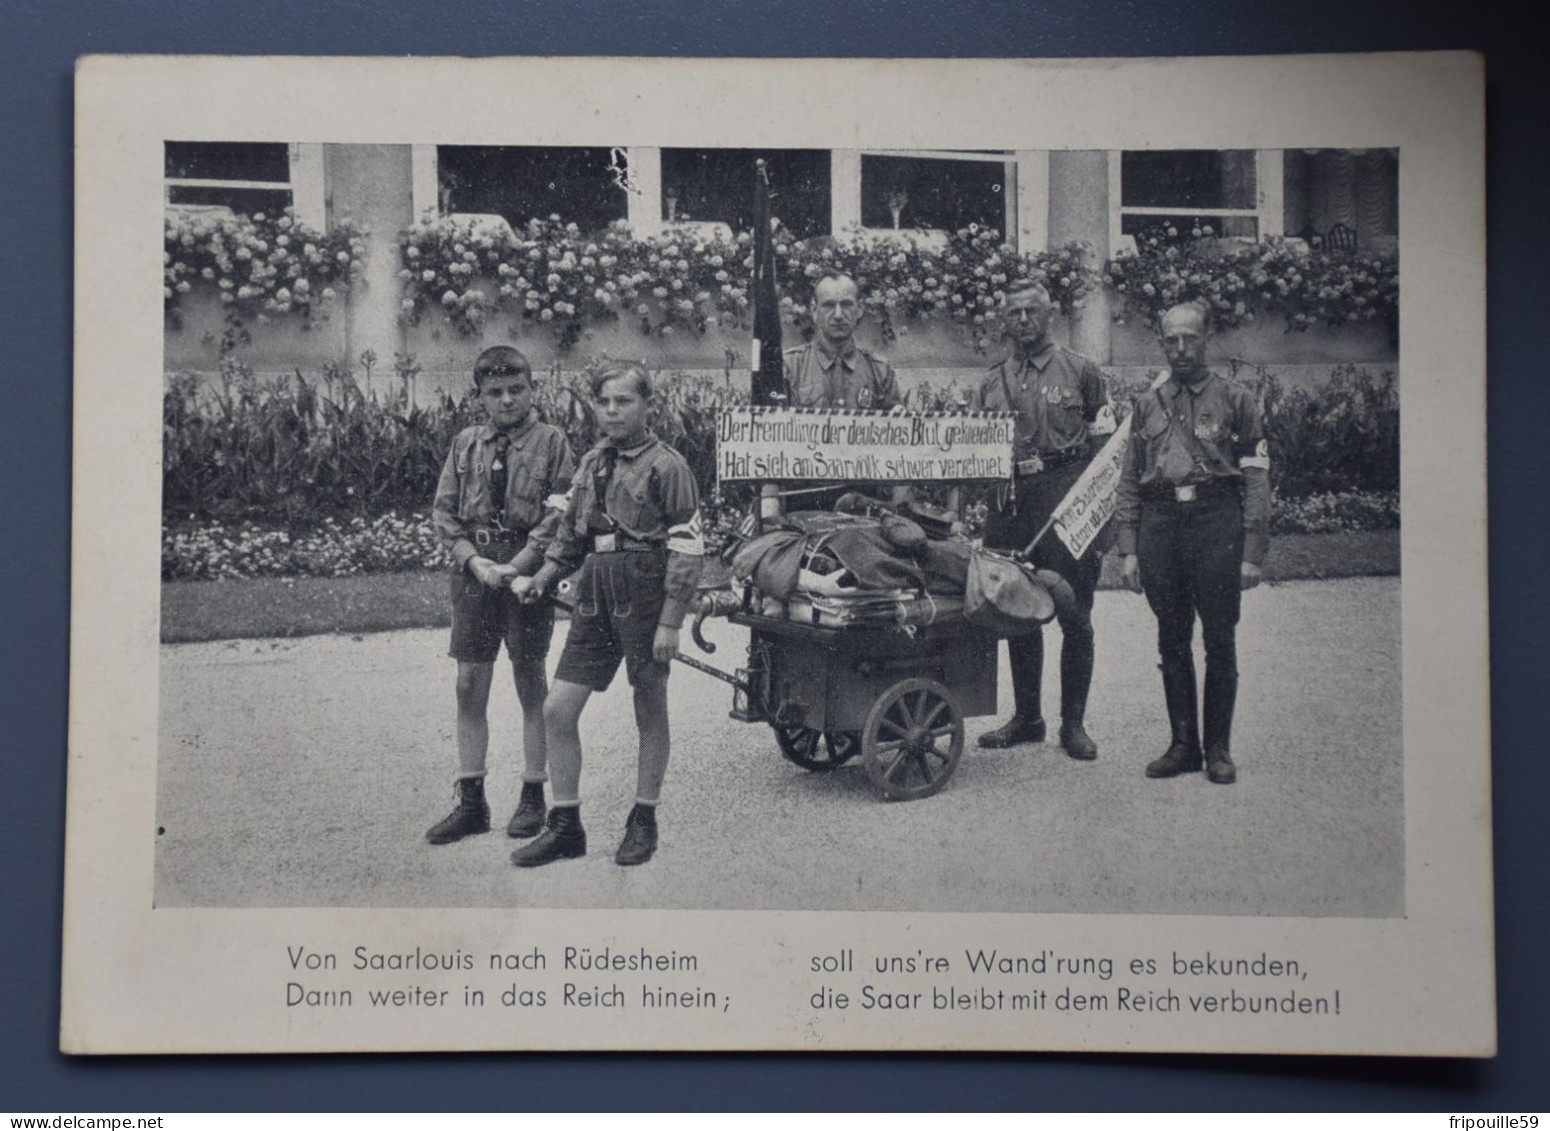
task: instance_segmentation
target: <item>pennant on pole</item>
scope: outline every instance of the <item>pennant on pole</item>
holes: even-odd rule
[[[1053,528],[1074,558],[1081,558],[1116,509],[1118,488],[1133,418],[1127,417],[1061,501],[1052,515]]]
[[[756,162],[754,198],[753,289],[753,337],[751,355],[751,402],[756,405],[781,404],[786,394],[783,367],[780,310],[775,274],[776,268],[772,234],[768,176],[765,162],[761,159]]]

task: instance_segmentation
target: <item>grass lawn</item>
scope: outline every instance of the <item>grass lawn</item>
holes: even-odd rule
[[[438,570],[330,579],[317,578],[166,582],[162,585],[161,638],[164,644],[236,638],[289,637],[331,633],[356,634],[407,628],[439,627],[449,624],[448,576]],[[1274,537],[1266,572],[1270,582],[1400,573],[1400,531],[1386,530],[1325,535],[1284,535]],[[1102,587],[1116,587],[1117,559],[1105,560]]]

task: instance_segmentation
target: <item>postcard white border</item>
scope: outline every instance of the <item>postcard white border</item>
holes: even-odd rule
[[[1483,72],[1476,56],[1440,54],[1095,61],[914,61],[547,59],[86,58],[77,79],[76,309],[72,656],[62,1046],[68,1053],[517,1049],[1036,1049],[1491,1055],[1495,1049],[1486,600]],[[1401,149],[1404,772],[1406,917],[1390,920],[851,913],[351,910],[151,910],[159,624],[162,145],[165,138],[492,144],[617,144],[621,137],[653,145],[1036,149],[1396,147]],[[917,1018],[810,1010],[809,955],[907,938],[920,947],[961,950],[968,937],[1083,949],[1120,937],[1156,940],[1158,947],[1297,953],[1319,971],[1321,985],[1358,991],[1341,1015],[1305,1025],[1216,1015],[1068,1017],[930,1011]],[[369,1016],[276,1008],[284,946],[303,938],[313,945],[497,949],[513,941],[555,949],[576,938],[693,951],[736,1004],[720,1016],[506,1013]]]

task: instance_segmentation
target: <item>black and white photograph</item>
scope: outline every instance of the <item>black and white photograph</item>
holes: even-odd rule
[[[1399,153],[1394,149],[894,151],[167,142],[161,694],[156,855],[158,906],[465,906],[1090,912],[1386,917],[1404,914],[1400,589]],[[945,432],[1004,413],[998,452],[976,465],[939,467]],[[597,492],[600,452],[663,447],[620,486],[652,511]],[[1026,590],[997,616],[964,607],[971,562]],[[651,867],[620,875],[612,858],[631,818],[653,818]],[[808,432],[788,441],[749,406],[802,409]],[[671,667],[642,653],[659,623],[680,631]],[[541,871],[509,860],[538,838],[566,857]],[[609,379],[629,385],[641,419],[612,418]],[[730,425],[753,420],[770,439],[741,458]],[[511,582],[538,574],[553,550],[541,599],[523,605]],[[1096,458],[1125,425],[1109,459],[1130,473],[1100,477]],[[857,424],[898,435],[855,442]]]
[[[210,74],[105,59],[83,71],[83,123],[111,129],[110,91],[155,108],[131,137],[82,133],[82,256],[94,225],[129,225],[78,320],[76,600],[121,616],[98,658],[120,670],[94,689],[76,652],[65,1042],[82,1050],[543,1047],[552,1017],[584,1016],[554,1047],[1010,1047],[1479,1052],[1490,1039],[1489,808],[1483,673],[1465,662],[1484,646],[1484,598],[1461,582],[1482,560],[1483,524],[1447,536],[1483,491],[1483,300],[1477,239],[1479,192],[1467,67],[1427,89],[1460,112],[1423,140],[1401,110],[1414,61],[1367,78],[1332,62],[1282,61],[1290,103],[1275,103],[1229,60],[1191,65],[1243,90],[1244,108],[1203,122],[1187,73],[1138,60],[1104,105],[1075,116],[1019,110],[951,80],[994,76],[1058,96],[1076,76],[1010,64],[921,65],[919,85],[891,107],[882,75],[814,61],[804,73],[856,92],[838,121],[812,121],[793,97],[755,129],[706,99],[784,91],[798,64],[664,66],[644,107],[590,61],[521,61],[476,75],[455,61],[360,73],[363,89],[291,60],[338,103],[242,104],[260,61],[220,61],[231,102],[200,103]],[[96,952],[97,920],[147,922],[178,940],[159,968],[219,947],[228,969],[195,968],[141,1033],[98,990],[131,956]],[[1395,1031],[1397,979],[1442,947],[1487,963]],[[430,93],[448,75],[477,80],[478,108],[429,97],[395,115],[395,88]],[[494,95],[543,78],[556,104],[505,119]],[[1463,427],[1439,428],[1438,370],[1450,363]],[[1344,123],[1322,113],[1344,85],[1372,93]],[[128,330],[111,396],[92,366]],[[124,420],[118,468],[90,440]],[[94,697],[137,704],[133,719],[85,713]],[[107,569],[90,555],[96,536],[132,546]],[[94,826],[118,790],[134,817]],[[1440,347],[1439,311],[1449,301],[1460,322]],[[120,202],[103,182],[117,168],[133,183]],[[1447,236],[1414,221],[1453,208]],[[1461,262],[1462,299],[1434,268]]]

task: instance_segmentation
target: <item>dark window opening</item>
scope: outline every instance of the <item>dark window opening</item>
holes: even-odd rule
[[[798,239],[827,234],[831,227],[831,158],[828,150],[662,149],[661,154],[662,220],[718,221],[727,224],[734,233],[752,231],[755,161],[761,157],[766,161],[770,185],[772,214]]]
[[[290,183],[289,145],[282,143],[194,142],[167,142],[165,146],[165,176],[169,179],[219,180]]]
[[[892,228],[896,226],[904,229],[927,228],[955,231],[974,223],[1004,231],[1006,224],[1006,171],[1004,163],[993,162],[863,155],[861,167],[861,213],[863,226],[870,228]]]
[[[1204,151],[1180,150],[1176,151],[1128,151],[1123,153],[1121,166],[1122,206],[1178,209],[1183,212],[1199,209],[1254,209],[1257,203],[1256,153],[1252,150]]]
[[[558,215],[563,223],[575,222],[584,231],[598,231],[627,216],[627,197],[613,170],[613,150],[607,147],[578,148],[534,147],[437,146],[440,212],[499,214],[518,231],[531,219]]]

